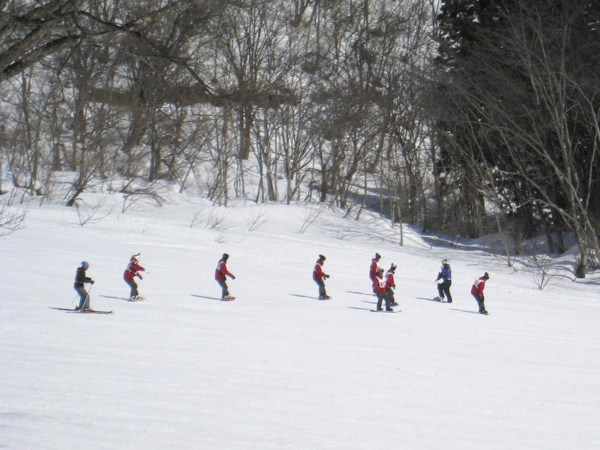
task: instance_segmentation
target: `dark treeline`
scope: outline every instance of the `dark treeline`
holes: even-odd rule
[[[15,186],[35,196],[64,196],[67,205],[75,205],[82,193],[99,183],[127,194],[156,195],[156,186],[165,182],[205,196],[222,205],[235,196],[260,201],[321,201],[344,208],[356,218],[365,207],[377,207],[393,220],[459,236],[475,237],[498,231],[507,236],[507,252],[520,250],[522,240],[546,233],[553,250],[564,251],[563,234],[570,231],[576,236],[582,255],[577,274],[583,277],[590,263],[597,261],[600,205],[597,180],[599,135],[597,90],[598,58],[598,2],[546,1],[511,1],[359,0],[66,0],[44,1],[0,1],[0,80],[2,87],[0,142],[0,167]]]
[[[581,255],[575,275],[583,278],[590,263],[597,264],[600,223],[599,143],[600,86],[598,82],[600,71],[600,1],[540,0],[467,0],[449,0],[444,2],[440,16],[440,44],[436,136],[440,156],[435,169],[444,176],[444,189],[457,195],[453,209],[458,202],[464,230],[475,237],[486,231],[486,213],[493,205],[498,228],[511,234],[511,243],[518,253],[521,241],[545,233],[552,251],[564,252],[563,231],[574,233]]]

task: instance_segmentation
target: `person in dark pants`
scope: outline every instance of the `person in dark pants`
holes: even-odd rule
[[[228,253],[224,253],[218,263],[215,274],[215,278],[218,283],[222,289],[222,300],[233,300],[233,297],[230,296],[226,282],[227,276],[235,280],[235,276],[228,271],[227,266],[227,261],[229,257]]]
[[[384,272],[384,268],[379,268],[376,275],[373,286],[378,299],[377,304],[377,311],[381,311],[383,301],[385,301],[386,307],[386,311],[394,311],[391,307],[389,295],[388,297],[387,292],[387,285],[386,281],[383,276]]]
[[[372,284],[372,286],[374,286],[375,278],[376,278],[377,274],[378,267],[378,263],[382,256],[378,253],[376,253],[374,258],[372,260],[369,272],[369,276]],[[374,287],[373,287],[373,291],[375,294],[375,290]]]
[[[328,279],[329,275],[325,273],[322,268],[326,257],[322,255],[319,255],[319,258],[316,263],[314,269],[313,274],[313,278],[316,283],[319,287],[319,300],[325,300],[331,297],[327,295],[325,287],[324,279]]]
[[[130,261],[124,273],[124,280],[130,287],[130,295],[129,300],[132,301],[143,299],[139,295],[138,291],[138,287],[134,279],[136,276],[142,279],[141,275],[138,273],[146,270],[139,263],[138,258],[139,252],[131,257]]]
[[[390,301],[390,306],[398,306],[398,304],[395,300],[394,290],[396,287],[394,277],[397,266],[392,263],[390,267],[385,276],[386,286],[386,294]]]
[[[485,274],[481,277],[476,280],[475,281],[472,287],[471,293],[477,301],[479,308],[479,314],[488,314],[485,307],[484,302],[484,290],[486,282],[489,279],[489,275],[486,271]]]
[[[80,301],[79,305],[74,309],[79,310],[85,310],[90,309],[89,302],[90,304],[90,298],[88,292],[85,290],[84,285],[85,283],[94,284],[94,281],[90,278],[86,276],[86,271],[89,267],[89,262],[83,261],[80,266],[76,271],[76,275],[75,279],[74,288],[80,297]]]
[[[442,262],[442,267],[437,279],[438,285],[438,290],[440,301],[443,302],[452,303],[452,297],[450,293],[450,289],[452,282],[452,270],[446,258]]]

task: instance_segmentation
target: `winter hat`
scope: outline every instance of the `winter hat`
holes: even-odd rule
[[[137,257],[141,255],[140,254],[139,252],[135,254],[130,258],[130,261],[136,261],[136,262],[138,261]]]
[[[377,260],[381,259],[381,255],[378,253],[375,254],[375,259]]]
[[[390,267],[390,270],[394,271],[397,267],[393,262]]]
[[[442,262],[443,265],[447,265],[448,264],[448,260],[447,259],[443,259]]]
[[[326,257],[324,255],[320,254],[319,256],[319,260],[324,261],[326,260]]]
[[[487,280],[489,279],[489,274],[486,272],[485,272],[483,277]]]
[[[379,274],[384,272],[384,269],[382,268],[378,268],[377,271],[378,275]]]
[[[229,256],[227,253],[225,253],[222,255],[222,259],[224,260],[228,260]]]
[[[85,268],[89,267],[89,263],[85,261],[82,261],[81,264],[81,266]]]

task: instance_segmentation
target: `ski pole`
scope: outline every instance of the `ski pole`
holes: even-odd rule
[[[91,298],[90,293],[93,287],[93,282],[87,292],[87,300],[88,308],[90,308]]]

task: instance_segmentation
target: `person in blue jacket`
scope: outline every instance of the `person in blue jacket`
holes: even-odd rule
[[[452,297],[450,292],[450,288],[452,283],[452,272],[451,267],[446,258],[442,262],[441,272],[440,270],[436,281],[438,284],[439,301],[443,302],[452,303]]]

